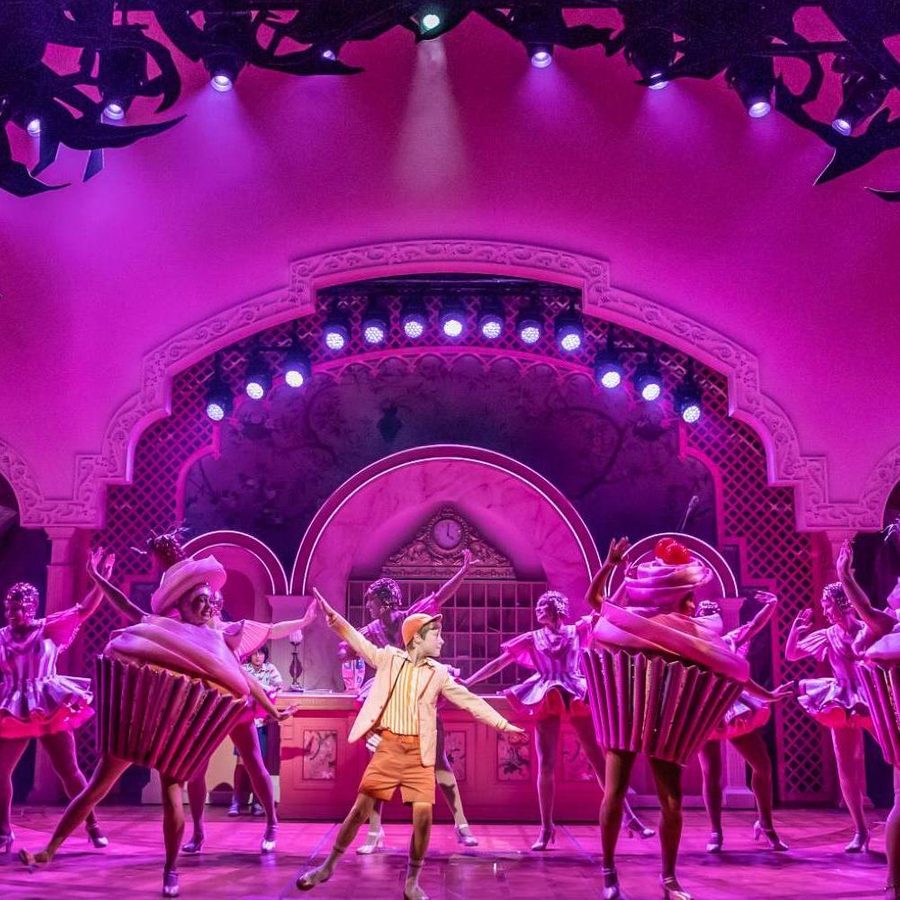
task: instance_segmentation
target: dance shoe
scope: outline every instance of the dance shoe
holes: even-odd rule
[[[663,900],[692,900],[691,894],[683,890],[677,880],[673,875],[668,877],[661,877],[661,882],[663,893]]]
[[[94,823],[86,825],[86,830],[89,840],[95,848],[101,849],[109,846],[109,840],[102,832],[98,823]]]
[[[555,843],[555,835],[556,831],[555,826],[550,826],[549,829],[542,829],[538,838],[533,844],[531,848],[532,851],[545,851]]]
[[[418,876],[424,864],[424,860],[408,860],[408,874],[403,893],[403,900],[429,900],[428,896],[418,884]]]
[[[23,848],[19,851],[18,858],[23,864],[30,868],[48,864],[50,862],[50,858],[47,852],[43,851],[33,854]]]
[[[844,848],[844,853],[858,853],[867,852],[869,848],[870,836],[868,832],[863,833],[857,832],[848,844]]]
[[[356,853],[360,855],[370,855],[383,848],[385,839],[385,833],[381,827],[377,832],[369,831],[365,842],[356,849]]]
[[[331,876],[331,872],[326,870],[325,865],[309,870],[299,876],[296,881],[296,887],[302,891],[307,891],[311,890],[316,886],[329,880]]]
[[[270,824],[266,827],[260,847],[260,853],[270,853],[274,851],[276,846],[278,824]]]
[[[723,842],[723,836],[722,832],[711,831],[706,847],[706,852],[718,854],[722,852]]]
[[[617,871],[614,867],[603,867],[601,870],[603,881],[603,891],[602,896],[603,900],[626,900],[619,883]]]
[[[419,885],[417,884],[410,887],[404,887],[403,900],[429,900],[429,897]]]
[[[229,807],[227,814],[230,817],[238,817],[241,813],[241,809],[239,803],[233,802]]]
[[[779,852],[787,851],[789,848],[779,837],[774,828],[763,828],[758,819],[753,826],[754,841],[759,841],[763,835],[771,850]]]
[[[255,817],[261,817],[265,815],[265,811],[262,806],[258,803],[254,802],[251,807],[251,815]]]
[[[195,832],[190,841],[182,845],[181,849],[183,853],[191,855],[200,853],[205,841],[205,836],[203,832]]]
[[[0,855],[4,855],[9,853],[11,849],[15,836],[13,832],[5,835],[0,835]]]
[[[478,846],[478,840],[472,833],[468,825],[468,824],[460,826],[455,826],[454,830],[456,835],[457,842],[461,845],[468,847]]]
[[[162,896],[167,898],[178,897],[180,892],[177,872],[173,871],[169,871],[164,873]]]
[[[637,837],[642,840],[646,840],[655,836],[656,832],[653,828],[646,826],[636,815],[632,814],[624,824],[623,826],[629,837]]]

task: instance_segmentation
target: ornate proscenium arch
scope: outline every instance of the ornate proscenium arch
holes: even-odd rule
[[[820,456],[802,456],[796,431],[786,412],[760,389],[758,358],[728,337],[680,313],[611,285],[609,263],[589,256],[511,242],[470,240],[416,240],[371,245],[310,256],[293,263],[289,286],[244,302],[189,328],[144,356],[140,389],[119,408],[107,429],[100,453],[76,456],[74,490],[70,498],[45,498],[29,470],[11,448],[0,447],[0,473],[10,481],[19,500],[23,525],[34,527],[59,525],[99,527],[103,520],[105,485],[130,482],[133,453],[140,434],[153,422],[169,414],[171,380],[178,373],[220,349],[271,326],[315,312],[315,292],[329,286],[388,276],[453,272],[514,276],[570,285],[583,291],[585,314],[620,324],[669,344],[728,376],[731,413],[751,425],[766,443],[769,483],[794,486],[797,494],[797,526],[803,530],[845,529],[876,530],[882,526],[882,513],[891,488],[900,477],[900,444],[877,465],[859,502],[839,502],[829,499],[826,460]]]
[[[440,502],[459,499],[452,493],[459,490],[461,499],[473,493],[460,472],[467,468],[475,470],[479,478],[474,506],[481,505],[489,494],[488,482],[530,522],[530,535],[543,559],[545,574],[551,583],[567,581],[560,589],[584,591],[601,561],[590,531],[575,508],[559,489],[538,473],[508,456],[482,448],[458,445],[431,445],[398,452],[375,462],[350,477],[333,493],[313,517],[298,548],[290,580],[292,594],[305,595],[311,592],[311,565],[330,528],[348,517],[351,524],[344,527],[340,540],[348,557],[352,557],[353,544],[371,524],[371,519],[351,509],[352,504],[371,503],[373,496],[389,509],[398,501],[397,490],[404,492],[404,501],[427,499],[423,473],[426,467],[442,470],[432,481],[432,488],[440,484]],[[336,581],[341,585],[347,573],[339,573]]]

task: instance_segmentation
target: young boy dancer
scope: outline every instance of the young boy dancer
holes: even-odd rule
[[[346,851],[378,800],[390,800],[398,786],[404,803],[412,805],[413,828],[404,896],[407,900],[428,900],[418,881],[429,841],[435,793],[436,706],[441,696],[498,730],[523,733],[480,698],[455,681],[443,664],[437,662],[443,643],[440,614],[414,613],[403,621],[401,633],[405,651],[394,647],[376,647],[334,610],[315,588],[314,593],[328,624],[376,671],[373,685],[348,737],[351,743],[374,732],[381,740],[362,778],[355,803],[342,824],[333,847],[324,863],[301,874],[296,883],[299,890],[309,890],[329,879],[339,857]]]

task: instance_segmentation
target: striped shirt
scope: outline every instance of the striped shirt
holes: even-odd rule
[[[417,703],[419,682],[419,674],[427,671],[427,664],[414,665],[408,660],[403,662],[400,672],[396,677],[396,684],[379,721],[379,727],[403,735],[418,735],[419,727]]]

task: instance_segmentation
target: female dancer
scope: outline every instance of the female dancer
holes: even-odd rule
[[[554,841],[553,807],[555,790],[555,771],[562,717],[567,713],[589,763],[602,788],[604,781],[604,757],[594,732],[590,709],[586,702],[586,681],[580,670],[579,651],[589,638],[594,616],[585,616],[575,624],[566,624],[569,608],[568,598],[556,591],[547,591],[538,598],[535,609],[536,618],[541,628],[519,636],[502,644],[502,654],[462,682],[468,687],[486,679],[514,662],[535,669],[535,674],[522,683],[506,691],[506,696],[517,711],[533,719],[538,763],[538,797],[541,820],[541,832],[531,849],[544,852]],[[656,833],[640,821],[626,801],[624,808],[626,830],[643,838],[650,838]],[[604,564],[604,578],[621,558],[616,555],[618,545],[614,543]]]
[[[434,616],[440,612],[440,608],[453,596],[473,562],[471,551],[465,550],[459,570],[438,589],[405,609],[401,609],[402,597],[399,585],[391,578],[379,578],[366,589],[365,604],[372,621],[360,630],[361,634],[378,648],[393,646],[402,648],[401,626],[404,619],[410,615],[422,613]],[[435,777],[453,815],[457,842],[465,847],[477,846],[478,842],[468,826],[457,781],[445,749],[443,725],[438,715]],[[369,827],[366,840],[355,852],[365,855],[373,853],[384,846],[384,833],[381,822],[383,802],[377,800],[369,817]],[[355,654],[346,641],[339,644],[339,657],[343,660],[355,658]],[[362,703],[368,695],[374,679],[369,679],[360,691],[358,700]]]
[[[0,630],[0,854],[9,852],[14,839],[10,824],[12,796],[12,774],[31,738],[37,738],[46,750],[53,767],[70,799],[82,790],[86,782],[77,761],[73,731],[93,715],[89,679],[68,677],[57,673],[57,658],[74,640],[80,626],[98,607],[103,595],[94,587],[80,604],[45,618],[36,618],[39,596],[37,588],[30,583],[20,582],[10,588],[3,602],[7,626]],[[92,812],[86,821],[88,835],[95,848],[109,845]],[[115,558],[110,553],[103,560],[98,552],[92,555],[92,566],[99,565],[107,577],[111,572]]]
[[[278,823],[271,777],[265,765],[265,755],[260,740],[263,731],[254,722],[261,719],[258,708],[254,714],[249,713],[236,724],[230,735],[240,760],[236,767],[233,802],[228,815],[238,815],[240,811],[235,805],[239,792],[237,780],[239,771],[250,780],[255,804],[266,818],[266,825],[259,852],[268,853],[275,851]],[[255,653],[271,639],[279,639],[306,628],[317,616],[317,604],[312,602],[302,619],[271,623],[263,623],[250,620],[227,622],[222,621],[223,600],[221,592],[216,592],[212,599],[213,623],[235,647],[236,654],[240,661]],[[181,848],[187,855],[201,852],[205,840],[204,817],[207,795],[206,776],[208,757],[188,783],[188,794],[193,826],[192,838]]]
[[[825,585],[821,599],[822,610],[829,626],[815,630],[812,623],[813,610],[808,608],[800,612],[793,624],[786,643],[785,656],[792,661],[813,656],[818,662],[827,661],[833,673],[832,677],[806,679],[799,681],[798,700],[804,710],[818,722],[830,730],[838,769],[840,787],[845,804],[855,827],[854,836],[844,849],[848,854],[866,851],[869,843],[869,831],[864,814],[865,776],[863,729],[871,726],[867,702],[862,689],[854,643],[863,629],[863,623],[856,617],[841,582]]]
[[[31,866],[48,863],[66,838],[110,791],[117,780],[133,761],[158,769],[163,787],[163,825],[166,856],[163,874],[163,897],[176,897],[179,892],[176,864],[184,829],[182,785],[246,712],[250,696],[279,721],[293,712],[276,710],[259,684],[242,671],[229,638],[213,626],[211,599],[226,581],[225,569],[212,557],[181,560],[165,572],[160,585],[151,598],[151,616],[133,604],[92,564],[90,575],[102,591],[134,625],[113,633],[98,666],[101,691],[100,758],[88,784],[69,804],[45,849],[35,854],[20,851],[21,862]],[[238,744],[240,751],[250,756],[255,747]],[[122,699],[129,694],[134,699],[127,706]]]
[[[658,542],[653,560],[628,568],[622,587],[607,602],[600,601],[600,574],[594,580],[589,598],[600,611],[590,650],[582,655],[599,742],[606,752],[606,781],[600,816],[605,900],[622,897],[615,865],[615,850],[630,778],[638,751],[648,754],[661,806],[659,833],[662,855],[662,889],[666,900],[690,900],[690,895],[679,886],[675,871],[682,827],[681,774],[684,763],[701,746],[748,680],[748,665],[725,644],[714,631],[692,616],[695,610],[694,591],[713,577],[711,571],[671,537]]]
[[[894,767],[894,804],[886,822],[885,842],[888,864],[888,880],[885,891],[896,900],[900,897],[900,713],[900,693],[897,689],[900,660],[900,624],[897,619],[900,608],[900,580],[887,599],[890,612],[875,608],[855,578],[851,545],[849,541],[843,544],[837,560],[837,572],[852,608],[865,625],[856,642],[856,649],[863,654],[863,663],[860,667],[861,682],[872,714],[875,735],[886,761]]]
[[[700,752],[704,801],[711,825],[711,834],[706,850],[711,853],[721,853],[723,841],[722,816],[722,742],[726,740],[732,744],[751,768],[751,787],[757,807],[758,819],[753,825],[754,837],[757,841],[763,834],[773,851],[787,851],[788,847],[777,834],[772,820],[773,800],[772,764],[761,730],[770,718],[769,706],[745,690],[725,714],[724,718]],[[763,605],[750,621],[724,635],[722,639],[734,652],[746,658],[751,641],[768,624],[774,612],[777,601],[775,594],[759,591],[754,598]],[[697,606],[697,618],[720,615],[719,603],[714,600],[704,600]]]

